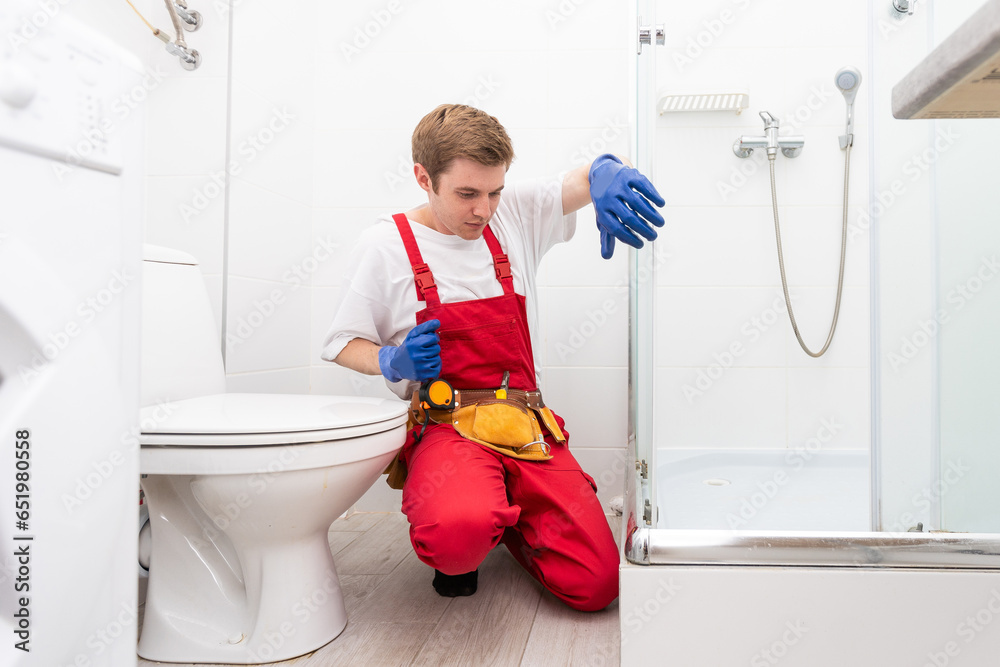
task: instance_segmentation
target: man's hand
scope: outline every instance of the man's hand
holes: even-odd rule
[[[397,382],[403,379],[418,381],[435,378],[440,374],[441,366],[439,337],[435,332],[440,325],[439,320],[434,319],[418,325],[410,330],[400,346],[383,346],[378,351],[379,367],[383,375],[391,382]]]
[[[650,204],[662,207],[666,202],[648,179],[637,170],[626,166],[614,155],[606,154],[598,157],[592,164],[589,171],[590,193],[595,208],[597,224],[601,232],[601,253],[603,258],[610,259],[614,251],[615,238],[635,248],[642,248],[643,242],[635,232],[650,241],[656,238],[657,234],[650,224],[660,227],[664,225],[664,218]]]

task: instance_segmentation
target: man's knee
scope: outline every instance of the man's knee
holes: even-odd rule
[[[559,596],[567,605],[576,610],[589,612],[601,610],[608,606],[619,596],[619,578],[618,563],[602,567],[589,576],[577,581],[571,586],[567,587]]]
[[[431,520],[418,524],[411,525],[411,541],[415,551],[422,561],[448,575],[462,574],[476,569],[492,548],[498,544],[507,525],[516,523],[518,507],[494,511],[464,509],[460,503],[439,513]]]

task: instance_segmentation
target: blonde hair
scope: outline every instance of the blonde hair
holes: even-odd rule
[[[414,163],[419,163],[427,170],[436,193],[436,177],[446,171],[454,158],[466,158],[486,166],[504,165],[508,169],[514,158],[512,143],[506,131],[496,118],[478,109],[463,104],[442,104],[421,119],[412,136],[412,155]]]

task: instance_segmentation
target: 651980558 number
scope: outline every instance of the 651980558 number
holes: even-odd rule
[[[30,518],[30,469],[31,465],[30,450],[30,432],[26,429],[16,431],[15,450],[15,510],[16,528],[22,531],[28,530],[28,522]]]

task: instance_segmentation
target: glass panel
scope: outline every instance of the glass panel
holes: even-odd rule
[[[797,530],[867,530],[870,526],[871,397],[868,227],[858,225],[868,206],[870,130],[867,1],[853,0],[836,5],[836,22],[825,12],[786,12],[772,5],[684,3],[655,0],[657,15],[666,28],[666,47],[657,48],[653,108],[677,104],[654,118],[655,183],[667,201],[662,245],[667,259],[658,270],[649,311],[655,319],[652,399],[658,527],[669,529]],[[742,136],[764,136],[763,110],[780,120],[779,137],[805,136],[803,153],[794,159],[778,153],[774,164],[786,270],[797,322],[809,347],[821,348],[830,327],[837,289],[843,215],[845,151],[838,146],[846,118],[845,99],[834,87],[834,73],[845,67],[857,67],[864,75],[855,107],[855,142],[851,157],[846,285],[836,333],[828,354],[813,360],[796,343],[784,302],[777,258],[768,159],[764,148],[741,160],[731,147]],[[726,101],[749,98],[741,107]]]
[[[648,523],[654,523],[653,508],[657,507],[655,497],[655,468],[652,447],[653,437],[653,393],[654,321],[655,264],[650,262],[651,253],[647,247],[640,252],[629,249],[630,276],[630,417],[641,483],[639,491],[642,514]],[[656,177],[652,157],[653,102],[650,90],[654,81],[654,45],[644,45],[636,56],[634,160],[635,166],[656,184]],[[654,25],[653,9],[651,0],[637,0],[636,7],[637,25]]]
[[[1000,144],[1000,120],[894,120],[888,111],[890,95],[882,95],[876,102],[875,178],[872,206],[873,235],[877,237],[878,321],[877,367],[881,501],[880,528],[891,532],[915,529],[984,532],[1000,531],[1000,519],[993,510],[1000,501],[1000,489],[991,483],[1000,467],[1000,414],[995,407],[1000,396],[1000,355],[994,343],[1000,324],[1000,289],[991,281],[999,269],[994,252],[1000,245],[1000,227],[995,204],[996,167],[993,149]],[[961,0],[953,3],[919,4],[917,13],[904,21],[887,25],[883,13],[875,11],[873,70],[887,91],[981,6],[980,0]]]
[[[659,473],[659,527],[764,530],[1000,531],[1000,488],[988,483],[1000,466],[1000,351],[994,343],[1000,330],[1000,268],[994,253],[1000,246],[994,191],[997,172],[991,150],[1000,144],[1000,120],[896,120],[891,115],[891,88],[982,4],[979,0],[917,4],[914,15],[893,14],[891,1],[843,3],[842,12],[855,18],[824,32],[823,15],[797,15],[784,44],[762,53],[751,26],[786,19],[766,8],[747,7],[747,15],[715,35],[712,13],[703,5],[652,0],[662,18],[668,16],[666,48],[654,49],[657,71],[637,58],[637,158],[667,199],[667,225],[660,243],[669,259],[651,284],[642,282],[633,256],[632,335],[633,426],[640,450],[657,458],[649,473]],[[828,356],[815,361],[805,356],[793,338],[777,277],[767,159],[759,151],[742,161],[728,149],[737,137],[764,135],[758,111],[769,111],[781,120],[779,135],[805,135],[803,156],[794,160],[778,155],[775,165],[790,287],[803,336],[815,349],[829,324],[841,210],[843,155],[837,146],[844,101],[832,85],[834,70],[856,66],[864,76],[855,111],[855,141],[851,165],[846,290],[837,333]],[[654,113],[659,97],[748,91],[748,112]],[[810,35],[824,34],[826,50],[808,53]],[[648,140],[641,139],[648,120],[654,123]],[[639,12],[653,17],[645,3],[638,2]]]
[[[896,532],[939,525],[936,506],[915,501],[932,483],[938,452],[935,400],[937,383],[934,345],[913,353],[903,344],[935,310],[934,222],[932,212],[933,177],[930,168],[915,168],[933,136],[927,121],[902,121],[892,118],[890,89],[929,52],[927,6],[916,5],[921,10],[904,19],[889,16],[886,3],[872,3],[871,89],[886,92],[872,97],[871,205],[868,219],[874,259],[872,273],[873,286],[874,358],[873,380],[876,493],[879,500],[875,529]]]
[[[931,499],[940,498],[942,529],[959,532],[1000,532],[1000,486],[995,483],[1000,466],[1000,368],[1000,278],[1000,256],[1000,219],[996,195],[997,177],[996,152],[1000,147],[1000,120],[994,119],[934,120],[935,181],[938,261],[937,318],[926,326],[929,338],[937,336],[940,383],[940,451],[939,476],[927,495]],[[933,31],[935,43],[940,43],[982,5],[981,0],[963,0],[934,4]]]
[[[996,151],[1000,146],[1000,120],[964,120],[940,122],[948,128],[939,132],[943,144],[954,140],[954,147],[941,155],[936,178],[939,258],[938,313],[940,380],[940,481],[930,492],[941,497],[942,527],[950,531],[1000,532],[1000,485],[995,484],[1000,466],[1000,322],[1000,220],[996,200],[997,174]]]

